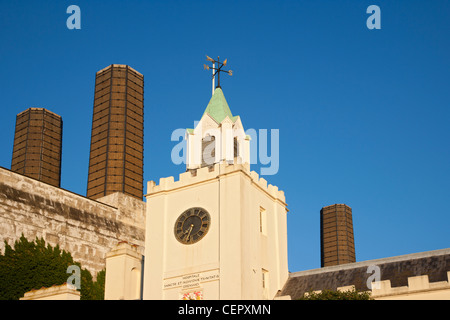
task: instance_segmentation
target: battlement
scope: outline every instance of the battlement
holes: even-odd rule
[[[246,163],[242,164],[229,164],[224,161],[223,162],[214,164],[213,166],[205,167],[197,169],[192,169],[186,172],[179,174],[179,178],[176,182],[173,176],[159,179],[159,185],[154,181],[149,181],[147,184],[147,194],[146,196],[160,192],[165,191],[182,188],[195,184],[211,180],[217,179],[236,172],[241,172],[251,179],[252,183],[259,187],[263,191],[270,195],[272,197],[279,200],[285,204],[285,195],[283,191],[278,189],[278,187],[267,183],[265,179],[260,177],[255,171],[250,171],[250,165]]]
[[[391,280],[385,280],[372,283],[372,290],[368,290],[367,292],[371,292],[371,298],[376,300],[391,299],[407,300],[414,299],[426,300],[427,299],[443,299],[447,300],[450,299],[450,270],[447,273],[447,281],[429,282],[429,276],[427,275],[408,277],[408,286],[391,287]],[[347,286],[338,287],[337,290],[342,292],[354,290],[356,285],[349,285]],[[322,290],[316,290],[315,293],[320,293]]]
[[[450,299],[450,271],[447,272],[447,281],[429,282],[429,276],[427,275],[408,277],[408,285],[399,287],[391,287],[391,280],[385,280],[372,284],[372,297],[376,299],[391,298],[397,298],[401,299],[413,297],[415,296],[420,299],[427,299],[426,295],[431,299],[437,299],[441,298]]]

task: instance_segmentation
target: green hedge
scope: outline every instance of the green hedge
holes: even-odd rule
[[[320,292],[316,293],[311,291],[303,295],[304,296],[298,300],[372,300],[370,292],[360,292],[354,289],[346,291],[337,291],[329,290],[325,289]]]
[[[50,287],[54,285],[60,285],[68,281],[70,274],[66,273],[67,269],[70,265],[79,265],[81,272],[81,282],[80,299],[85,300],[103,300],[104,296],[105,270],[100,271],[97,275],[97,280],[95,283],[92,276],[88,270],[82,268],[80,263],[74,261],[70,253],[60,249],[58,245],[54,247],[45,244],[45,240],[36,238],[34,241],[29,241],[22,235],[20,239],[14,243],[14,249],[5,241],[5,250],[3,255],[0,255],[0,300],[17,300],[24,296],[25,292],[35,289],[39,289],[43,287]]]

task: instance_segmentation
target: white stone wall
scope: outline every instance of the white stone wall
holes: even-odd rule
[[[220,163],[211,168],[205,167],[191,172],[181,173],[177,182],[173,177],[161,178],[158,186],[152,181],[148,182],[145,263],[144,276],[144,299],[179,299],[186,294],[198,295],[205,299],[272,299],[283,286],[288,277],[287,258],[287,231],[286,216],[287,212],[284,194],[254,172],[250,172],[249,165],[230,165]],[[178,242],[174,235],[174,224],[179,215],[186,210],[193,207],[201,207],[211,215],[211,223],[209,231],[200,241],[188,245]],[[264,234],[260,232],[260,211],[262,207],[266,212],[266,229]],[[266,273],[266,289],[262,285],[263,273]]]

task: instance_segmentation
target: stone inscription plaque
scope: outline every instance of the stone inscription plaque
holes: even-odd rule
[[[187,289],[199,287],[202,283],[212,281],[219,280],[219,269],[210,270],[197,273],[193,273],[175,277],[169,278],[164,279],[163,284],[163,289],[169,289],[178,288]]]

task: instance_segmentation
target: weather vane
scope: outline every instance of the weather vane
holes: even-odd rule
[[[218,56],[216,61],[208,56],[205,57],[207,57],[207,61],[209,61],[213,63],[213,67],[210,67],[205,64],[204,65],[204,69],[206,70],[210,70],[210,68],[213,72],[212,79],[212,91],[213,95],[214,93],[215,88],[219,87],[220,89],[220,72],[224,72],[232,76],[232,70],[222,70],[222,67],[226,66],[227,62],[227,58],[222,62],[220,62],[220,58]],[[215,78],[217,74],[218,83],[216,87],[215,85]],[[217,64],[217,69],[216,66],[216,62]]]

